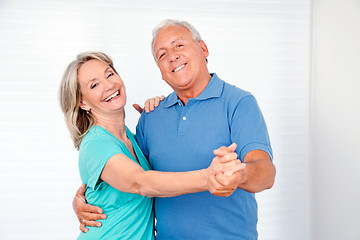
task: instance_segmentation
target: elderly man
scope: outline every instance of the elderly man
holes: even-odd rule
[[[257,239],[257,204],[255,198],[255,193],[272,187],[275,177],[275,168],[272,162],[272,152],[265,122],[255,99],[250,93],[229,84],[220,79],[215,73],[210,74],[207,67],[208,48],[196,29],[187,22],[171,20],[166,20],[153,30],[152,52],[164,80],[173,88],[174,92],[167,96],[153,112],[141,114],[136,130],[136,139],[142,150],[149,160],[153,169],[160,171],[189,171],[208,167],[213,156],[212,150],[235,142],[237,146],[236,152],[246,167],[230,176],[220,174],[214,175],[214,196],[208,192],[203,192],[168,198],[155,198],[155,208],[157,239]],[[102,216],[94,213],[97,209],[86,204],[81,200],[85,198],[80,191],[74,199],[74,207],[78,217],[87,219],[87,225],[95,225],[94,219],[98,219]],[[232,186],[238,187],[230,197],[219,197],[215,195]]]

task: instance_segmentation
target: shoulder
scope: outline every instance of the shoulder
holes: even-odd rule
[[[105,140],[110,140],[110,136],[101,128],[97,126],[93,126],[93,127],[89,129],[89,130],[84,137],[81,143],[80,148],[80,149],[90,144],[96,144]]]
[[[154,109],[154,110],[147,113],[144,110],[142,113],[139,119],[139,123],[143,123],[148,120],[151,119],[156,120],[160,120],[166,113],[167,115],[167,110],[170,109],[173,105],[177,104],[177,96],[175,92],[172,92],[172,93],[165,97],[164,100],[160,101],[159,106]]]
[[[248,96],[253,96],[250,92],[240,88],[221,79],[216,73],[212,73],[212,86],[213,91],[218,91],[218,93],[224,101],[238,101]],[[218,89],[223,89],[219,91]]]
[[[100,127],[95,126],[87,132],[80,146],[79,151],[79,163],[80,169],[93,169],[98,167],[102,167],[107,161],[111,157],[117,154],[124,154],[125,150],[120,141],[119,141],[104,129]]]
[[[257,103],[256,99],[252,93],[248,91],[226,82],[224,82],[224,86],[223,90],[222,97],[227,104],[230,108],[236,108],[236,106],[243,105],[257,105]]]
[[[253,97],[252,93],[251,93],[248,91],[240,88],[236,86],[226,82],[224,82],[224,85],[223,96],[228,98],[231,99],[235,98],[236,99],[241,99],[245,97],[251,96]]]
[[[79,153],[80,157],[82,156],[86,156],[99,154],[100,155],[104,153],[105,152],[119,152],[120,149],[121,151],[121,147],[114,137],[113,137],[104,129],[98,126],[93,126],[84,137],[81,144],[79,149]]]

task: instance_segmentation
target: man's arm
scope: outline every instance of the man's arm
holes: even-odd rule
[[[266,124],[260,109],[254,96],[250,94],[244,96],[240,94],[234,94],[229,100],[229,107],[228,112],[230,117],[229,126],[231,130],[230,136],[232,141],[238,144],[237,152],[239,157],[246,166],[246,167],[239,171],[228,177],[227,177],[222,174],[215,175],[215,179],[219,184],[220,186],[234,185],[249,192],[256,193],[272,187],[274,183],[276,171],[272,159],[272,152]]]

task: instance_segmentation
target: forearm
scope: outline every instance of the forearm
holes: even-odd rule
[[[270,159],[259,159],[250,162],[246,162],[246,166],[241,172],[242,176],[240,179],[238,187],[245,190],[249,192],[256,193],[272,187],[274,183],[276,171],[274,166]]]
[[[201,170],[185,172],[169,172],[149,171],[145,171],[138,176],[136,180],[139,192],[142,195],[152,197],[171,197],[191,193],[206,191],[208,190],[207,169],[203,169]]]

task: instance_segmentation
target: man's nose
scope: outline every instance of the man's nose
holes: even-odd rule
[[[170,51],[169,54],[169,61],[172,62],[177,60],[178,58],[179,60],[179,54],[175,51]]]

